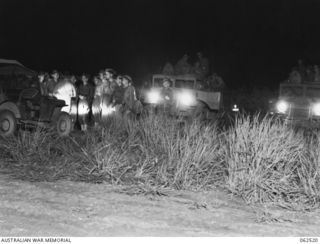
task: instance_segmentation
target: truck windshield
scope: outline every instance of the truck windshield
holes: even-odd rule
[[[175,82],[175,87],[178,88],[182,88],[193,89],[194,87],[194,85],[195,81],[193,80],[181,80],[177,79]]]
[[[154,78],[153,81],[153,87],[162,87],[163,79],[164,78]]]
[[[303,96],[303,87],[299,86],[300,87],[295,86],[291,87],[287,86],[281,88],[281,96],[292,97],[296,97]]]
[[[320,98],[320,88],[312,87],[308,87],[306,90],[306,96],[312,98]]]

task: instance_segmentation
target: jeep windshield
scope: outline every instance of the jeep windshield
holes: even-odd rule
[[[299,97],[303,96],[303,86],[282,86],[280,95],[284,97]]]
[[[177,79],[175,82],[175,87],[177,88],[181,88],[194,89],[194,87],[195,81],[193,80],[183,80]]]

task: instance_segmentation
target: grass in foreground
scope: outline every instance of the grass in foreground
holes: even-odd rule
[[[67,179],[94,182],[107,182],[113,184],[132,185],[141,183],[154,187],[165,187],[177,189],[202,190],[220,186],[243,198],[248,203],[272,203],[276,205],[292,209],[309,209],[319,207],[320,197],[320,154],[318,149],[320,145],[320,134],[314,134],[308,137],[299,132],[295,132],[281,123],[270,118],[261,118],[257,116],[239,116],[233,126],[222,130],[214,124],[205,124],[198,121],[184,124],[165,116],[147,116],[137,120],[124,121],[120,118],[112,118],[103,128],[90,131],[85,135],[79,135],[68,138],[60,138],[50,133],[38,130],[32,133],[23,131],[17,137],[0,141],[0,148],[1,155],[4,160],[0,165],[1,170],[9,173],[18,178],[27,180],[50,181],[61,179]]]

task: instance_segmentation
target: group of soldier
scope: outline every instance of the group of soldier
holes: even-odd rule
[[[141,103],[137,100],[135,89],[132,84],[132,78],[127,75],[116,75],[116,72],[112,69],[101,70],[91,81],[89,74],[83,74],[78,78],[74,75],[62,75],[55,69],[50,75],[41,71],[38,76],[42,95],[57,98],[65,101],[66,105],[62,110],[72,115],[73,111],[73,105],[75,105],[78,116],[77,117],[82,130],[86,131],[89,123],[93,123],[97,126],[104,122],[104,118],[112,112],[116,112],[124,116],[128,116],[132,114],[137,114],[141,112],[142,107]]]
[[[197,52],[197,59],[192,66],[189,62],[189,56],[185,53],[182,58],[177,62],[175,66],[174,66],[169,62],[167,62],[163,68],[162,73],[166,75],[177,75],[194,74],[198,77],[196,78],[202,79],[206,77],[209,73],[209,61],[206,57],[205,58],[201,52]]]
[[[296,83],[299,84],[305,82],[320,82],[320,70],[318,65],[308,66],[304,65],[303,61],[302,60],[298,60],[298,66],[293,68],[289,75],[289,77],[288,81],[292,83]]]
[[[209,75],[210,71],[209,59],[204,56],[200,51],[196,55],[196,59],[194,63],[190,65],[189,59],[189,55],[185,54],[183,56],[174,66],[169,62],[165,64],[162,70],[162,74],[170,76],[173,75],[188,75],[192,74],[199,80],[202,82],[206,89],[223,88],[225,85],[223,79],[216,73]]]

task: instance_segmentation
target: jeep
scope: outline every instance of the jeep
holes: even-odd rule
[[[73,120],[69,114],[61,111],[64,106],[66,106],[65,102],[54,97],[44,96],[41,93],[40,86],[36,72],[26,67],[17,61],[11,60],[0,59],[0,136],[5,137],[11,136],[15,133],[17,129],[22,127],[37,126],[48,128],[55,128],[59,136],[68,136],[73,127]]]

